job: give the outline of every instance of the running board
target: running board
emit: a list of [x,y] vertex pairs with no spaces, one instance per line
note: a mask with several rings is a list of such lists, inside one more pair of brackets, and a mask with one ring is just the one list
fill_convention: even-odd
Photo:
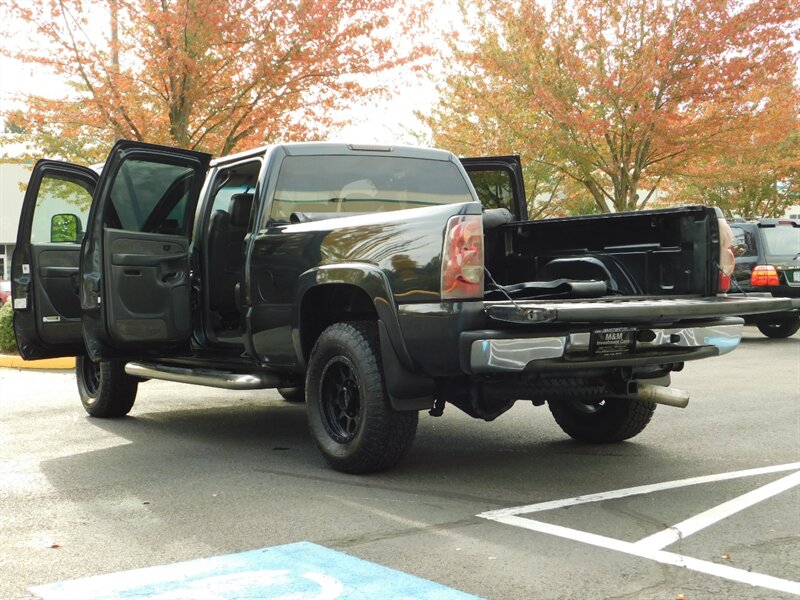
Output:
[[282,378],[276,374],[264,373],[237,373],[228,371],[199,368],[195,369],[155,363],[128,362],[125,366],[125,372],[132,376],[150,379],[156,379],[235,390],[245,390],[275,388],[281,384]]

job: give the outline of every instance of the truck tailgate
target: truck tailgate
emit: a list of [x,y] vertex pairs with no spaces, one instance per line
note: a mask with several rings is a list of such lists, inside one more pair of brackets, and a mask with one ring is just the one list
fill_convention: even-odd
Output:
[[537,301],[501,301],[485,303],[486,315],[491,319],[502,322],[523,324],[542,323],[658,323],[726,316],[745,315],[788,310],[792,307],[790,298],[741,297],[735,298],[718,296],[710,298],[689,297],[613,298]]

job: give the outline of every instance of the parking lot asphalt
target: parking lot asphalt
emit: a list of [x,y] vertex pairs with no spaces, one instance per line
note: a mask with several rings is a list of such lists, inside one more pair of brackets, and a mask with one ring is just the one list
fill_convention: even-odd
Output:
[[[143,384],[130,417],[113,421],[89,419],[80,407],[73,374],[0,368],[0,598],[56,597],[90,588],[45,587],[71,580],[146,568],[137,577],[174,572],[178,587],[190,568],[168,565],[266,549],[283,583],[273,579],[248,597],[315,597],[291,587],[293,549],[321,553],[332,570],[318,573],[320,589],[329,584],[327,597],[358,597],[332,585],[339,575],[329,551],[443,586],[443,597],[456,597],[455,590],[483,598],[790,598],[800,593],[800,336],[770,341],[748,326],[741,347],[730,355],[689,364],[673,377],[673,386],[691,391],[687,409],[659,407],[649,428],[628,443],[605,446],[574,444],[557,427],[546,408],[521,402],[492,424],[475,421],[449,406],[441,418],[423,416],[412,453],[397,469],[379,475],[349,476],[326,469],[306,429],[304,406],[285,404],[275,392],[232,392],[154,381]],[[236,592],[193,595],[176,587],[157,597],[236,597]]]

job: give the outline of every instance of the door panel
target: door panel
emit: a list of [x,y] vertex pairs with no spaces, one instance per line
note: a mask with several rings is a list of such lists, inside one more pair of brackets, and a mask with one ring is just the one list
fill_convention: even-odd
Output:
[[38,277],[34,278],[35,293],[37,300],[34,307],[39,337],[45,344],[64,344],[77,341],[82,341],[80,304],[78,295],[79,271],[78,265],[80,254],[79,246],[67,249],[52,245],[37,245],[32,248],[33,260]]
[[156,343],[175,343],[186,339],[191,333],[189,281],[188,239],[180,236],[169,236],[107,229],[105,246],[109,257],[106,278],[111,284],[108,303],[106,307],[108,319],[113,325],[110,329],[112,339],[116,345],[123,347],[144,341]]
[[14,324],[20,354],[26,359],[76,355],[84,353],[78,290],[79,276],[80,242],[83,236],[83,225],[87,220],[93,192],[98,178],[96,173],[84,167],[53,161],[39,161],[34,167],[24,199],[16,245],[12,260],[12,294],[15,309]]
[[97,190],[81,258],[81,306],[83,313],[83,331],[89,354],[94,359],[103,358],[173,354],[181,347],[188,348],[192,330],[189,245],[195,211],[210,159],[207,154],[167,147],[120,140],[114,147],[106,162]]

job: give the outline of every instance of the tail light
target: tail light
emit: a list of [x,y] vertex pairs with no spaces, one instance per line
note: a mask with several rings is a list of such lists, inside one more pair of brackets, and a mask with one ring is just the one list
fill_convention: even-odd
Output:
[[718,219],[719,229],[720,270],[718,280],[718,292],[725,292],[729,291],[731,284],[731,279],[730,277],[733,272],[735,265],[735,256],[733,252],[733,234],[731,228],[724,219]]
[[441,296],[443,300],[475,299],[483,297],[484,277],[484,256],[482,215],[464,215],[451,217],[447,224],[443,250],[441,272]]
[[777,286],[780,284],[778,271],[773,265],[758,265],[753,268],[750,281],[752,286]]

